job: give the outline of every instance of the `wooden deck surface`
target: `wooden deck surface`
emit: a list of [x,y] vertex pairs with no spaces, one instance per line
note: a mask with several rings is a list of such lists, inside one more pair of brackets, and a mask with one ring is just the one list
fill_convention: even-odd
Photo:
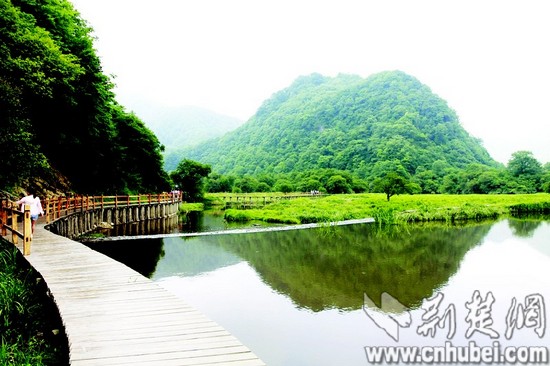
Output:
[[42,225],[37,224],[30,255],[25,257],[44,278],[57,305],[69,340],[70,364],[75,366],[128,365],[209,365],[248,366],[265,365],[262,361],[223,328],[167,291],[130,268],[99,253],[79,243],[49,232]]

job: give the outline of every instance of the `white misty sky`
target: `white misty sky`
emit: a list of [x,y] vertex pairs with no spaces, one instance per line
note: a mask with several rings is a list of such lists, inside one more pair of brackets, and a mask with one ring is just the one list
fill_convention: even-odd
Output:
[[541,163],[550,162],[549,106],[550,54],[548,47],[550,6],[546,0],[375,0],[315,0],[71,0],[75,7],[94,29],[97,40],[95,45],[106,73],[115,75],[117,101],[139,114],[151,103],[167,106],[197,106],[246,120],[254,114],[263,101],[279,90],[288,86],[299,76],[317,72],[330,77],[345,73],[366,76],[385,70],[401,70],[416,77],[449,103],[458,114],[462,124],[473,136],[482,139],[484,145],[496,160],[507,164],[512,152],[529,149]]

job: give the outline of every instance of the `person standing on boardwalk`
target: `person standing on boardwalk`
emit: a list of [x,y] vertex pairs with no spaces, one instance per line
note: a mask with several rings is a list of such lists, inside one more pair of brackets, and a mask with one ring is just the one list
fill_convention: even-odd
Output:
[[40,215],[44,215],[44,212],[41,203],[40,199],[36,196],[30,191],[27,191],[27,195],[15,203],[22,206],[21,208],[23,212],[24,205],[30,205],[30,211],[32,227],[32,234],[34,232],[36,221]]

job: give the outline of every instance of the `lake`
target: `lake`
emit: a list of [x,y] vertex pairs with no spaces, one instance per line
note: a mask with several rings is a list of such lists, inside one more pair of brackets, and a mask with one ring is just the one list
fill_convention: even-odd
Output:
[[[471,352],[468,359],[458,359],[463,364],[473,364],[483,351],[487,359],[496,355],[528,360],[529,347],[538,346],[534,351],[548,353],[549,335],[546,331],[547,301],[550,297],[550,220],[546,218],[508,219],[489,222],[471,222],[456,226],[425,224],[380,229],[376,223],[279,232],[120,241],[88,244],[93,248],[129,265],[199,310],[228,330],[269,365],[368,365],[374,351],[422,346],[415,358],[417,364],[423,364],[441,357],[460,357],[462,353]],[[180,230],[218,230],[226,226],[219,217],[207,215]]]

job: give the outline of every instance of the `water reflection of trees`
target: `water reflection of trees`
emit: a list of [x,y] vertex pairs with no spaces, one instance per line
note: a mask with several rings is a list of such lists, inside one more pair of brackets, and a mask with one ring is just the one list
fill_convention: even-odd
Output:
[[388,232],[373,225],[355,225],[333,229],[328,236],[324,230],[307,230],[227,236],[215,238],[224,248],[247,260],[257,271],[265,282],[278,292],[288,295],[298,306],[315,311],[331,308],[346,309],[357,309],[362,306],[364,293],[377,302],[383,292],[387,292],[409,307],[416,307],[436,289],[444,285],[457,270],[462,259],[468,250],[479,243],[490,229],[489,224],[461,228],[436,226],[412,227]]
[[98,242],[86,244],[91,248],[109,257],[122,263],[135,270],[146,277],[151,277],[156,271],[157,264],[165,254],[163,247],[163,239],[141,239],[139,240],[126,240]]
[[525,218],[520,219],[514,218],[508,218],[508,224],[515,236],[522,237],[531,237],[536,230],[542,223],[543,221],[535,217],[531,219]]

